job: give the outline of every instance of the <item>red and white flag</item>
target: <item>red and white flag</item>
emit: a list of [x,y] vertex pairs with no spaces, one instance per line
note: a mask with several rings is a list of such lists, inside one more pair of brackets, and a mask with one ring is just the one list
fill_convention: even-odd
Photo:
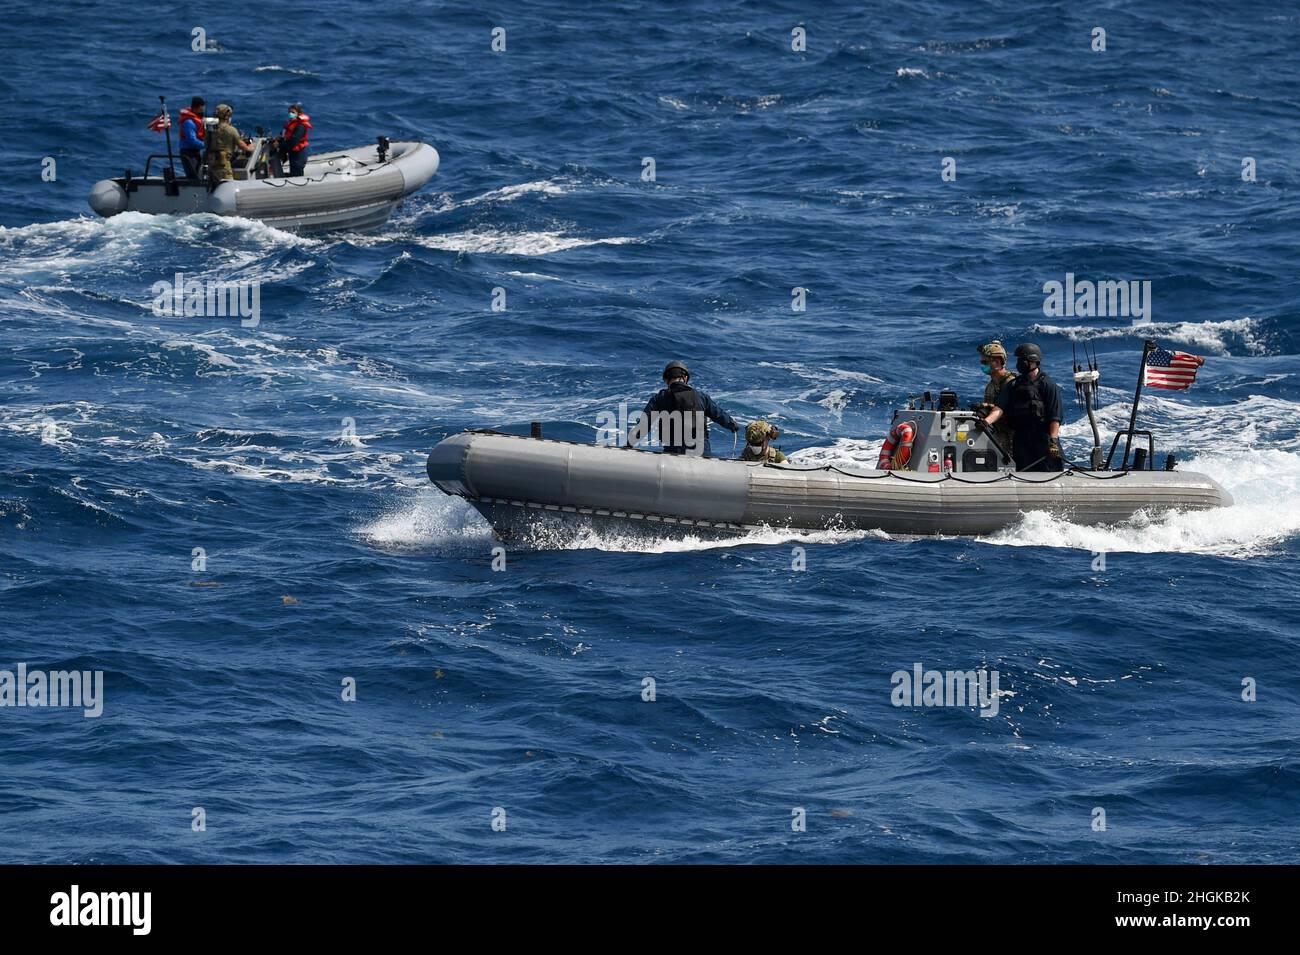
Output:
[[149,122],[148,128],[156,132],[161,133],[170,128],[171,124],[169,114],[166,110],[163,110]]
[[1162,348],[1156,348],[1147,358],[1145,370],[1145,386],[1173,390],[1184,390],[1189,388],[1195,380],[1197,372],[1205,362],[1205,358],[1178,351],[1170,352]]

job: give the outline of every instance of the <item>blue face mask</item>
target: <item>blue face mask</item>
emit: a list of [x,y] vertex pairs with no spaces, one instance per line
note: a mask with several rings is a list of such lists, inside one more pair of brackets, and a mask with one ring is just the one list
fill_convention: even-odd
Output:
[[295,119],[297,118],[298,114],[292,111],[288,113],[288,117],[290,120]]
[[982,363],[981,368],[982,372],[987,375],[991,374],[991,366],[986,363]]

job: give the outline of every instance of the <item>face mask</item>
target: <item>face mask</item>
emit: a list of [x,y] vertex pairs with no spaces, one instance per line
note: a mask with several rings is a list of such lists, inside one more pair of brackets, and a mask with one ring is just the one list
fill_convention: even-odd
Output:
[[297,114],[293,112],[289,112],[288,115],[289,120],[296,119],[298,114]]
[[1018,359],[1016,364],[1017,370],[1020,374],[1028,374],[1031,369],[1030,363],[1023,359]]
[[985,363],[981,363],[981,369],[984,374],[989,375],[991,374],[991,366]]

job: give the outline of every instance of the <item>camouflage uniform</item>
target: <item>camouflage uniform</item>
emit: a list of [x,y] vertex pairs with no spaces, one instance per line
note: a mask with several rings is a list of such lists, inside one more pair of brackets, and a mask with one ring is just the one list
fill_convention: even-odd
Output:
[[772,463],[783,463],[788,460],[786,456],[776,448],[768,447],[765,451],[759,452],[751,451],[750,446],[747,445],[741,454],[741,460],[750,461],[764,461]]
[[751,423],[746,430],[746,439],[747,443],[741,454],[741,460],[748,461],[763,461],[773,463],[784,463],[789,459],[781,452],[766,443],[780,431],[764,421],[760,420]]
[[[1006,384],[1015,381],[1016,377],[1015,373],[1004,369],[1000,377],[991,375],[984,392],[984,403],[995,406],[1002,387]],[[1013,454],[1013,446],[1014,432],[1006,415],[1004,415],[992,426],[997,441],[1008,454]]]
[[230,122],[231,110],[223,104],[216,109],[220,122],[207,136],[207,148],[209,175],[211,182],[217,182],[233,178],[231,158],[242,149],[244,137]]

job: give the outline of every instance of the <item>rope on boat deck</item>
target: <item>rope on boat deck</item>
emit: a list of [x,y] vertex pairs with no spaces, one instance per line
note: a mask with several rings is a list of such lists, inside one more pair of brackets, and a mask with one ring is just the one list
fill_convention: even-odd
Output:
[[950,472],[937,480],[914,479],[905,477],[900,472],[884,471],[877,474],[868,474],[849,472],[835,465],[804,468],[790,468],[765,462],[764,467],[801,472],[818,471],[833,471],[848,477],[863,480],[877,480],[893,477],[908,483],[929,484],[938,484],[949,480],[972,485],[985,485],[1005,480],[1031,484],[1048,484],[1072,474],[1076,474],[1098,480],[1113,480],[1127,476],[1129,472],[1123,471],[1102,475],[1074,468],[1056,473],[1050,477],[1042,479],[1033,479],[1021,477],[1017,472],[1010,472],[989,480],[970,480],[959,477]]
[[387,160],[383,163],[373,165],[360,160],[356,160],[365,170],[360,172],[355,171],[354,167],[341,170],[328,170],[322,173],[316,178],[304,176],[302,182],[293,182],[290,177],[282,177],[284,181],[277,184],[272,177],[258,181],[263,182],[273,188],[281,188],[285,186],[304,187],[310,183],[324,181],[326,177],[333,175],[338,176],[350,176],[354,179],[369,175],[381,168],[392,164],[393,160]]

